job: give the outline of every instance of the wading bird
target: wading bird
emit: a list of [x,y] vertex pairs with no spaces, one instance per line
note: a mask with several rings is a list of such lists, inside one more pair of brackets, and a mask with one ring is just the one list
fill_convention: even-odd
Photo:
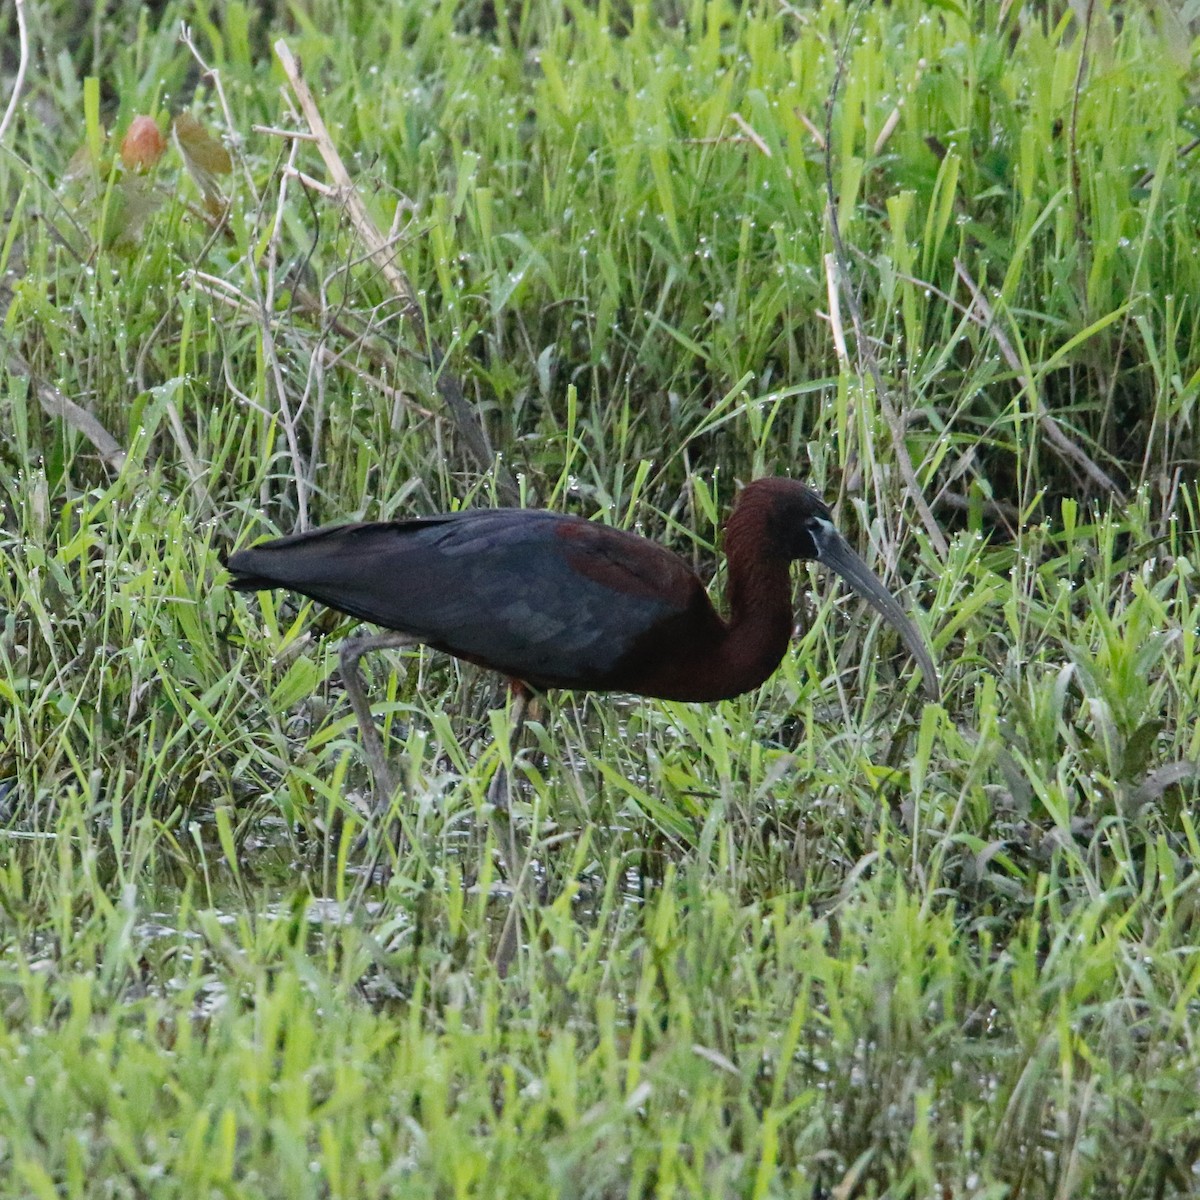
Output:
[[377,806],[390,802],[390,777],[358,673],[358,660],[368,650],[421,643],[501,673],[529,688],[616,691],[677,701],[716,702],[756,688],[772,674],[787,651],[794,623],[790,563],[813,559],[837,573],[893,627],[921,670],[927,696],[938,698],[937,671],[921,637],[896,601],[835,528],[829,508],[810,488],[786,478],[762,478],[744,487],[725,526],[729,619],[719,616],[699,579],[678,555],[641,536],[584,519],[543,510],[507,509],[475,510],[411,519],[333,526],[270,541],[232,554],[226,562],[237,590],[288,588],[392,632],[377,637],[348,639],[341,651],[342,673],[376,777]]

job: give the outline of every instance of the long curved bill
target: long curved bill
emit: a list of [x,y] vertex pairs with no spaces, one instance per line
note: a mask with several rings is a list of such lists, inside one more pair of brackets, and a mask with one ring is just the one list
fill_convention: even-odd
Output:
[[940,698],[939,680],[932,658],[919,632],[906,615],[900,605],[831,523],[819,520],[814,538],[818,551],[818,561],[842,577],[858,595],[868,602],[895,630],[921,670],[923,688],[929,700],[936,701]]

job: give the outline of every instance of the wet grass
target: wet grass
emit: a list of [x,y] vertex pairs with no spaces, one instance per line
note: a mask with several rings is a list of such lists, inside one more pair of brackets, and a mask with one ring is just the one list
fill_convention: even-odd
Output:
[[[842,6],[556,5],[297,5],[277,16],[235,4],[111,5],[96,19],[54,2],[36,6],[23,105],[0,150],[0,430],[0,1197],[122,1196],[1159,1196],[1191,1194],[1200,1173],[1196,780],[1200,751],[1197,208],[1193,190],[1191,10],[1094,10],[1090,29],[1054,7],[898,3],[846,13]],[[336,671],[336,642],[352,625],[284,595],[234,596],[219,565],[227,548],[297,524],[486,504],[507,496],[506,470],[522,499],[637,528],[672,545],[720,589],[719,525],[740,480],[777,471],[807,478],[837,504],[842,529],[913,606],[943,668],[943,702],[929,705],[891,635],[817,571],[799,571],[800,636],[778,672],[760,691],[714,707],[556,694],[534,718],[513,768],[515,838],[528,852],[515,906],[486,804],[509,722],[498,681],[429,653],[368,663],[375,707],[404,780],[404,853],[357,850],[370,783]],[[254,126],[292,127],[269,46],[282,35],[295,50],[372,219],[392,234],[424,319],[500,459],[482,468],[442,406],[416,333],[335,202],[287,173],[290,144]],[[139,114],[190,112],[234,149],[220,223],[173,145],[155,168],[151,203],[102,155],[94,169],[72,155]],[[105,461],[74,423],[46,414],[49,387],[91,411],[126,455]],[[830,309],[826,169],[832,173],[849,288]],[[15,9],[0,12],[6,96],[17,64]],[[493,964],[511,910],[519,946],[505,976]],[[903,482],[905,456],[932,511],[932,529]],[[321,177],[318,156],[302,143],[293,165]],[[182,18],[214,78],[176,38]]]

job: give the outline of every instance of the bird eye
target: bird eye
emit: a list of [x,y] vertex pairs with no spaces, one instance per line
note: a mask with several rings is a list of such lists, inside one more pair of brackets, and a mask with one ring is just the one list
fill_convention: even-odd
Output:
[[821,558],[821,552],[834,540],[841,540],[836,527],[830,518],[819,515],[815,515],[810,517],[806,523],[806,529],[813,542],[817,557]]

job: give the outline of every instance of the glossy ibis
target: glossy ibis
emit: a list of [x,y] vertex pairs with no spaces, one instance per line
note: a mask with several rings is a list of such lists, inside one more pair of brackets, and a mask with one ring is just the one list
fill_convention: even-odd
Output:
[[927,696],[938,698],[937,674],[925,643],[900,606],[836,530],[828,506],[806,486],[786,478],[762,478],[743,488],[725,527],[729,619],[721,619],[697,576],[678,555],[638,535],[574,516],[524,509],[471,510],[420,518],[332,526],[269,541],[230,555],[227,564],[237,590],[287,588],[393,632],[378,637],[349,639],[342,648],[341,668],[380,790],[377,805],[390,800],[390,778],[358,673],[358,659],[369,649],[421,643],[498,672],[531,687],[622,692],[670,700],[704,702],[732,698],[766,681],[787,651],[794,623],[790,563],[814,559],[837,573],[894,628],[921,670]]

